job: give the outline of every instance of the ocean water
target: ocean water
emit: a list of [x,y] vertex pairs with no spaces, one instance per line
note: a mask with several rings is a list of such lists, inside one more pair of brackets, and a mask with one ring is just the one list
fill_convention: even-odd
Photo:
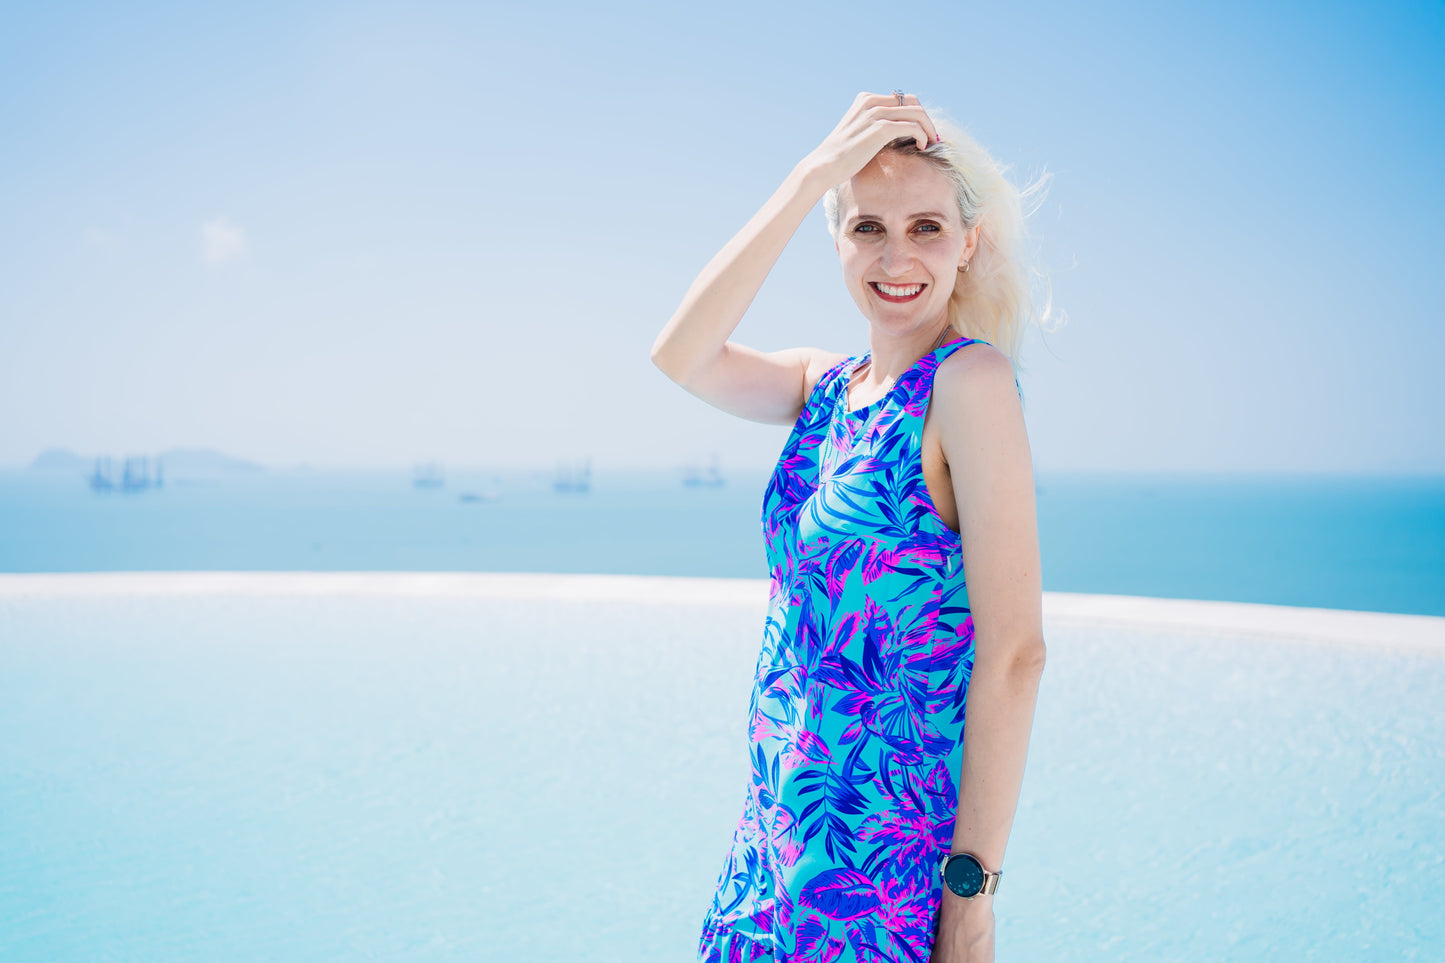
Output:
[[[660,586],[653,602],[362,596],[0,597],[0,958],[8,963],[379,960],[398,961],[689,961],[747,790],[748,699],[766,605],[671,604]],[[1046,624],[1049,646],[1022,791],[995,903],[999,959],[1021,963],[1438,960],[1445,941],[1445,700],[1445,659],[1432,654]]]
[[[408,472],[258,473],[126,494],[91,492],[81,477],[26,471],[0,472],[0,572],[231,570],[420,570],[654,574],[767,578],[759,517],[768,471],[733,472],[721,488],[688,488],[675,473],[595,473],[590,493],[556,493],[547,473],[451,473],[442,489],[415,489]],[[1266,476],[1111,476],[1040,473],[1036,494],[1045,590],[1237,601],[1445,616],[1445,478]],[[463,502],[461,492],[492,490],[496,501]]]

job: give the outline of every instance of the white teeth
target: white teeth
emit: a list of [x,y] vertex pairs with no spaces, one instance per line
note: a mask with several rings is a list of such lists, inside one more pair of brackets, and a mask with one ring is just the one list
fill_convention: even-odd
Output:
[[876,283],[877,288],[884,293],[894,297],[905,297],[914,295],[922,290],[923,286],[920,284],[907,287],[896,287],[880,283]]

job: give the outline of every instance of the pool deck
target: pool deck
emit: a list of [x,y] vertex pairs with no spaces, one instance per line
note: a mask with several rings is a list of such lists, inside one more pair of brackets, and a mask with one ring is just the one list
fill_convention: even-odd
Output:
[[[586,574],[458,572],[275,572],[188,571],[0,574],[0,600],[117,597],[357,596],[621,602],[766,608],[768,580],[752,579]],[[1262,604],[1117,595],[1045,592],[1043,598],[1045,629],[1052,625],[1079,625],[1136,629],[1165,629],[1173,633],[1241,636],[1263,640],[1308,642],[1445,655],[1445,617]]]

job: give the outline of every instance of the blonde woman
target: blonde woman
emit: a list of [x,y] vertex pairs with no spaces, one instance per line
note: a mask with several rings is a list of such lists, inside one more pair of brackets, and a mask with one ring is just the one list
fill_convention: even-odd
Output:
[[[703,923],[698,960],[876,961],[970,963],[993,960],[995,896],[1017,805],[1045,654],[1033,473],[1015,366],[1024,325],[1037,320],[1028,290],[1020,194],[973,139],[910,95],[860,93],[840,123],[698,276],[653,346],[652,359],[673,381],[709,404],[751,421],[793,425],[762,502],[771,590],[750,708],[752,775],[738,826]],[[867,322],[870,351],[857,357],[806,346],[765,353],[728,340],[798,225],[821,198],[850,294]]]

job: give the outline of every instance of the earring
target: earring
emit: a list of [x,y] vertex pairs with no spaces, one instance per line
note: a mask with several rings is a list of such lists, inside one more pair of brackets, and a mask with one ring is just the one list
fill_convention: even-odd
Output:
[[970,262],[966,261],[963,266],[959,270],[962,272],[966,273],[968,269]]

